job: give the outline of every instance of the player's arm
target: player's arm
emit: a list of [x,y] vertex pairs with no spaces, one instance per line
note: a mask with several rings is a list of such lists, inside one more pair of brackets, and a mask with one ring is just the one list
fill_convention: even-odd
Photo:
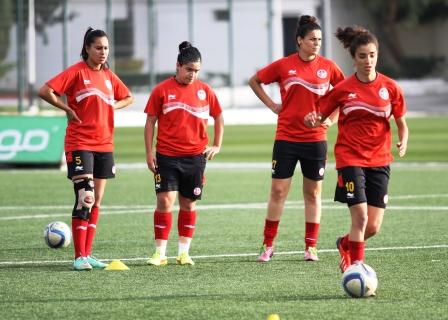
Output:
[[337,123],[339,116],[339,108],[338,108],[332,112],[329,117],[326,118],[321,124],[322,127],[327,128],[328,128],[334,124]]
[[134,99],[130,92],[129,95],[123,99],[120,100],[115,102],[114,107],[115,110],[124,108],[130,105],[134,100]]
[[398,137],[399,140],[396,145],[398,149],[398,153],[400,157],[403,157],[406,153],[409,133],[408,128],[405,117],[403,115],[402,117],[395,119],[396,125],[397,125]]
[[157,121],[157,116],[153,116],[149,115],[148,114],[144,130],[144,135],[146,154],[146,160],[148,168],[148,169],[154,173],[156,172],[157,165],[157,161],[155,157],[153,147],[153,143],[155,132],[155,125]]
[[206,150],[207,160],[212,160],[214,156],[215,155],[220,152],[221,145],[222,145],[224,130],[224,119],[222,114],[221,112],[218,116],[214,117],[214,140],[213,145]]
[[41,98],[50,104],[66,112],[69,121],[73,120],[81,123],[82,122],[77,115],[75,111],[65,104],[62,100],[56,93],[53,89],[46,84],[44,84],[40,89],[38,94],[40,98]]
[[304,121],[305,125],[310,128],[315,128],[320,126],[324,123],[325,119],[323,117],[321,113],[317,113],[316,111],[313,111],[304,116]]
[[255,94],[263,103],[264,104],[275,113],[277,114],[280,112],[281,108],[281,104],[278,104],[273,101],[265,91],[263,87],[262,86],[262,82],[259,78],[257,74],[254,74],[249,81],[249,85]]

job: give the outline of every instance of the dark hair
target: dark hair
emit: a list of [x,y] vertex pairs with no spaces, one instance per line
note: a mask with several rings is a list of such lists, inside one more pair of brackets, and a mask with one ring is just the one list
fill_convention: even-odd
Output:
[[[84,36],[83,44],[81,54],[80,54],[83,60],[87,62],[88,56],[88,54],[86,50],[86,46],[89,46],[94,42],[96,38],[104,37],[108,38],[106,33],[102,30],[98,29],[94,29],[91,27],[89,27],[86,32]],[[107,67],[107,62],[106,65]]]
[[296,40],[298,36],[299,37],[303,38],[310,32],[316,30],[321,30],[320,26],[317,22],[317,18],[313,16],[306,15],[302,15],[299,19],[297,26],[296,33]]
[[377,39],[375,35],[368,30],[363,27],[359,26],[352,27],[347,27],[343,29],[339,27],[336,32],[335,35],[340,41],[345,49],[349,48],[349,51],[352,57],[355,57],[355,54],[358,47],[372,43],[376,45],[377,49],[379,48],[379,44]]
[[177,62],[181,65],[183,65],[192,62],[202,62],[201,54],[199,50],[195,47],[193,47],[191,43],[187,41],[183,41],[183,42],[179,44],[179,53],[177,58]]

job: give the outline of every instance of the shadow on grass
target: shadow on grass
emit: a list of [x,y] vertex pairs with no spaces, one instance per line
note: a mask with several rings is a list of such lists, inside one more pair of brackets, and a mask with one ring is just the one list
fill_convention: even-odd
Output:
[[173,294],[140,296],[118,297],[92,298],[94,297],[75,298],[73,297],[58,299],[9,299],[5,298],[0,301],[0,305],[14,303],[68,303],[72,302],[77,303],[83,302],[96,303],[124,302],[141,301],[146,301],[157,302],[161,301],[186,300],[217,301],[251,302],[271,304],[275,303],[301,301],[332,301],[345,300],[348,298],[344,295],[300,294],[282,295],[268,296],[260,294],[249,295],[247,294],[229,293],[223,294],[204,294],[200,293],[196,294],[177,294]]

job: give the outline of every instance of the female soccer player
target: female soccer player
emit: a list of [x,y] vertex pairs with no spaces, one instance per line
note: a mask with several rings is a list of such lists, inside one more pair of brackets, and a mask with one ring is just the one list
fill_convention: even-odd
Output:
[[[321,126],[313,129],[306,128],[303,122],[303,116],[315,109],[315,101],[332,87],[343,80],[344,76],[336,64],[318,55],[321,45],[322,33],[315,17],[305,15],[300,17],[296,32],[296,39],[298,46],[298,52],[276,61],[258,71],[249,81],[249,85],[260,100],[270,109],[278,115],[277,129],[272,158],[272,176],[271,189],[264,229],[264,238],[258,262],[268,262],[273,255],[274,249],[273,242],[277,234],[279,224],[297,162],[300,161],[303,178],[303,194],[305,210],[305,250],[304,257],[306,261],[318,261],[317,245],[321,214],[321,191],[325,168],[327,147],[326,138],[326,129],[338,118],[332,117],[323,122]],[[267,94],[261,84],[268,84],[278,82],[280,89],[282,105],[275,103]]]
[[312,112],[305,117],[305,124],[315,128],[339,107],[338,135],[335,149],[336,167],[338,171],[338,180],[335,196],[336,201],[347,203],[351,216],[351,227],[348,234],[337,239],[337,246],[341,255],[340,268],[343,273],[352,264],[364,261],[365,240],[379,233],[388,199],[388,185],[390,170],[389,166],[393,159],[391,152],[391,139],[390,116],[394,117],[398,130],[398,153],[401,158],[407,153],[408,129],[405,119],[406,107],[402,91],[395,81],[377,72],[376,67],[378,55],[378,41],[374,35],[362,27],[348,27],[344,29],[337,28],[336,36],[346,49],[348,48],[354,63],[356,73],[338,85],[318,102],[318,113]]
[[[113,153],[114,110],[123,108],[132,103],[133,98],[129,90],[123,83],[108,67],[107,61],[109,50],[108,37],[104,31],[89,27],[85,34],[81,53],[82,61],[71,66],[43,85],[39,92],[40,97],[54,106],[65,111],[68,118],[65,140],[65,152],[68,171],[68,178],[73,181],[76,200],[72,213],[72,230],[75,253],[74,270],[81,270],[102,269],[107,266],[93,257],[91,253],[102,199],[104,194],[107,179],[115,177],[115,169]],[[61,100],[60,95],[64,95],[68,98],[66,103]]]
[[[220,150],[223,138],[224,124],[221,107],[213,90],[205,83],[197,79],[201,67],[202,59],[199,50],[188,42],[184,40],[179,46],[175,76],[163,81],[155,87],[150,96],[145,111],[147,117],[144,134],[146,150],[146,159],[149,170],[154,173],[155,187],[157,198],[157,205],[154,214],[154,230],[156,245],[155,254],[146,262],[151,265],[160,266],[167,264],[166,247],[172,224],[172,212],[177,193],[179,202],[178,227],[179,237],[177,263],[183,265],[195,265],[189,254],[189,249],[195,228],[196,216],[196,200],[201,199],[205,179],[204,172],[207,160],[211,160]],[[213,145],[208,148],[207,125],[209,115],[214,118],[214,136]],[[154,155],[153,144],[156,122],[158,123],[156,152]]]

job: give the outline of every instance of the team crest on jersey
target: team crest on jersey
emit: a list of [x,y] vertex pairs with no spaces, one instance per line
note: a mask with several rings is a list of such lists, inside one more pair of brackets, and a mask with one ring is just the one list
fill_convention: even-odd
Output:
[[326,70],[322,69],[319,69],[316,74],[319,78],[323,79],[327,78],[328,74]]
[[194,195],[199,196],[200,195],[202,191],[201,192],[201,188],[197,187],[193,190]]
[[197,97],[201,100],[205,100],[206,98],[206,92],[202,89],[201,89],[197,91]]
[[112,90],[112,84],[110,80],[105,80],[105,84],[108,89],[111,90]]
[[379,91],[379,96],[384,100],[388,100],[389,98],[389,93],[387,89],[385,88],[381,88]]

